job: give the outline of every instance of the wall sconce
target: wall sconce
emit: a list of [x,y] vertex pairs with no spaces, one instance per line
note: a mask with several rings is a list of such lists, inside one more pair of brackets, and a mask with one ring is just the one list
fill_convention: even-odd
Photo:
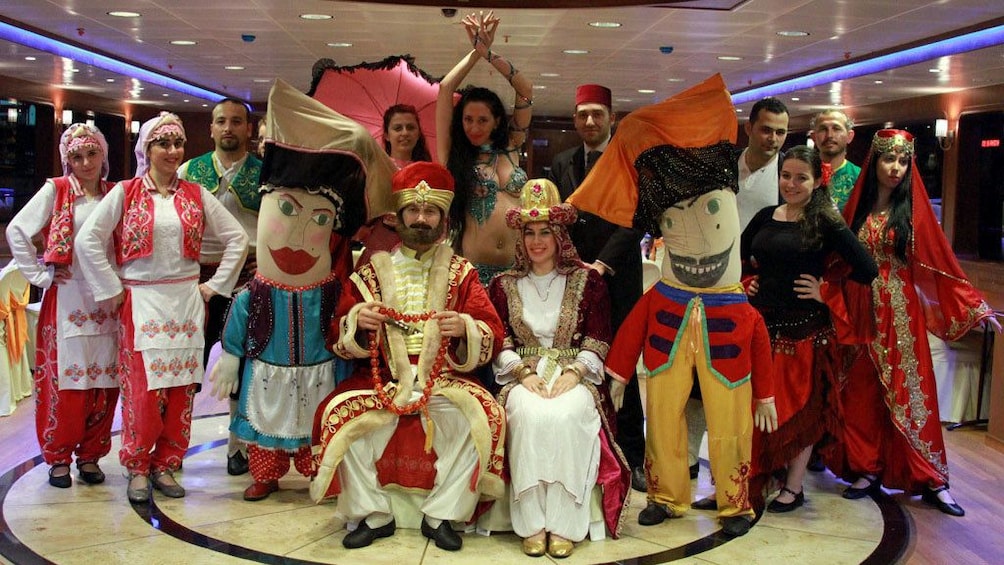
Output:
[[62,112],[62,126],[70,126],[73,122],[73,111],[65,108]]
[[15,107],[7,108],[7,121],[10,123],[17,123],[19,114],[19,110]]
[[130,123],[130,133],[134,135],[138,134],[140,130],[141,125],[139,121],[137,120],[132,120]]
[[948,129],[948,119],[937,119],[935,123],[935,135],[939,142],[940,147],[944,151],[950,150],[953,145],[955,137],[955,132]]

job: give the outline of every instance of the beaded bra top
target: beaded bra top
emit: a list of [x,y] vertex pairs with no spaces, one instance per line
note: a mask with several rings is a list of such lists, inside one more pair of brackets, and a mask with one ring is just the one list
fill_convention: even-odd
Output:
[[[489,161],[475,165],[475,185],[470,203],[469,212],[479,225],[483,225],[493,213],[497,200],[497,194],[500,190],[513,196],[519,197],[522,187],[529,180],[526,172],[513,162],[508,151],[501,151],[491,150]],[[495,179],[498,178],[497,167],[500,152],[514,167],[507,183],[501,187]]]

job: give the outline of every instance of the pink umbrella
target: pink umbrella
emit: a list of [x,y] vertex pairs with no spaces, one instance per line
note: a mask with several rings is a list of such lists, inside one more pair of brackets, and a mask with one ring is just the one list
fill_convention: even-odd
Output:
[[383,114],[388,107],[397,104],[409,104],[417,109],[422,130],[429,150],[435,160],[436,139],[435,130],[435,108],[439,82],[414,65],[414,61],[410,54],[390,57],[378,62],[339,67],[330,59],[319,60],[314,66],[312,86],[308,94],[340,113],[355,120],[368,129],[374,138],[382,142]]

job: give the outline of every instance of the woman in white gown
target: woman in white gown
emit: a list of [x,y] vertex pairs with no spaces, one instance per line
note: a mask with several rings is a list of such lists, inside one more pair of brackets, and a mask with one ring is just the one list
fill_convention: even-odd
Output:
[[611,533],[616,538],[630,478],[623,456],[612,441],[603,404],[603,363],[610,341],[610,304],[607,289],[599,273],[583,265],[564,227],[577,217],[573,208],[561,203],[556,185],[545,179],[533,179],[522,188],[520,206],[507,213],[507,225],[520,231],[513,268],[493,278],[488,293],[507,329],[503,348],[493,364],[498,384],[505,385],[499,397],[507,412],[507,452],[511,477],[511,516],[514,531],[523,538],[523,552],[534,557],[547,552],[554,557],[570,556],[575,543],[584,539],[589,529],[591,493],[600,476],[605,477],[603,510]]

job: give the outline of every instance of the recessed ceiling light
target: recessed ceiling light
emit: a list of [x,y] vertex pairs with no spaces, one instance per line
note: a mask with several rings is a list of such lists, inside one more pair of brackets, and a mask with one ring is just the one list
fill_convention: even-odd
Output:
[[638,89],[637,92],[643,94],[654,94],[656,91],[652,89]]
[[618,102],[625,102],[625,103],[629,102],[633,102],[633,99],[627,98],[618,98],[614,100]]
[[540,73],[540,77],[553,78],[560,77],[560,74],[551,72],[544,72]]
[[723,61],[739,61],[743,59],[742,57],[736,56],[718,56],[717,59]]
[[933,68],[928,70],[928,72],[933,73],[941,73],[942,71],[942,70],[937,68]]
[[75,73],[79,73],[80,71],[81,70],[77,68],[73,68],[72,70],[71,68],[71,72]]
[[138,12],[126,11],[110,11],[106,14],[113,17],[130,18],[139,17],[142,15]]
[[172,40],[169,44],[180,46],[190,46],[197,45],[198,42],[193,40]]
[[670,78],[666,78],[667,82],[675,82],[673,83],[680,82],[684,82],[684,79],[676,77],[672,77]]
[[741,113],[745,111],[741,108],[737,108],[736,111],[737,113]]
[[269,79],[259,78],[257,79],[253,79],[253,82],[256,83],[268,83],[272,81]]
[[335,48],[341,48],[352,47],[353,45],[352,43],[344,42],[330,42],[332,43],[327,43],[327,46]]
[[229,65],[224,67],[226,68],[224,69],[234,71],[245,70],[245,66],[233,65]]
[[531,87],[534,89],[545,89],[548,87],[545,85],[535,84]]
[[24,57],[24,60],[29,61],[33,61],[37,60],[37,58],[33,56],[28,56]]
[[786,30],[784,31],[778,31],[777,34],[778,36],[787,37],[801,37],[810,36],[809,32],[796,30]]
[[113,78],[108,78],[104,80],[108,83],[113,83],[117,80]]
[[882,84],[885,82],[882,80],[873,80],[874,84]]
[[791,99],[792,101],[796,101],[796,102],[800,100],[800,98],[798,97],[792,97]]
[[299,17],[306,20],[328,20],[333,18],[333,16],[326,14],[313,14],[307,13],[309,14],[300,14]]
[[580,49],[567,49],[563,51],[565,54],[574,55],[579,55],[588,54],[590,50]]
[[588,25],[592,27],[599,28],[619,28],[622,24],[617,22],[601,21],[597,21],[595,22],[590,22]]
[[203,103],[201,106],[205,108],[206,107],[208,107],[208,104],[207,103]]
[[190,102],[190,99],[183,99],[183,102],[186,103]]
[[171,95],[168,93],[164,93],[163,92],[162,97],[168,97]]

